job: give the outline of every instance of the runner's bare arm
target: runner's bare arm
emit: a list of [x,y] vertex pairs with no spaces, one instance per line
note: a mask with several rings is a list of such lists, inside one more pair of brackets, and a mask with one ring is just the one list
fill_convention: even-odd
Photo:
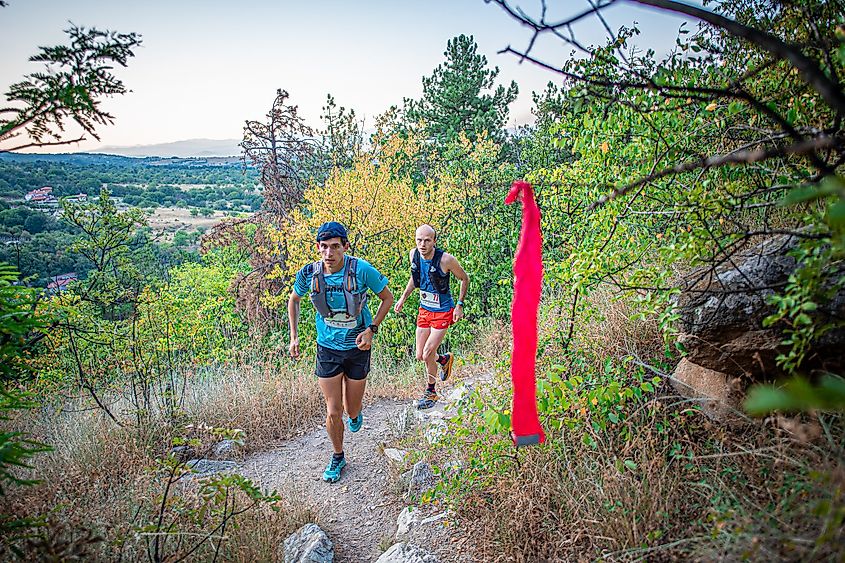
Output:
[[382,300],[373,320],[373,324],[380,325],[386,316],[394,302],[394,297],[388,286],[376,295]]
[[[388,287],[386,287],[376,295],[382,300],[373,319],[373,324],[380,325],[389,311],[394,301],[394,296]],[[357,336],[356,341],[357,347],[361,350],[368,350],[372,347],[373,333],[369,327]]]
[[[408,282],[404,291],[396,303],[394,308],[394,312],[399,313],[408,297],[409,297],[415,288],[413,281],[413,277],[409,276]],[[413,263],[413,251],[411,249],[409,258]]]
[[288,314],[290,334],[289,352],[292,357],[297,358],[299,357],[298,323],[300,315],[300,308],[301,298],[292,290],[288,303]]
[[444,253],[441,263],[446,272],[450,273],[456,277],[460,283],[460,288],[454,311],[453,318],[456,322],[464,316],[462,304],[467,292],[469,283],[469,277],[456,258],[448,253]]

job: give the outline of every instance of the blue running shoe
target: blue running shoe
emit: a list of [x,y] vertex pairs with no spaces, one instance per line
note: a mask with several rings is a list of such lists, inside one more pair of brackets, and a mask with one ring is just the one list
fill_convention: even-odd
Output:
[[357,432],[361,429],[363,422],[363,414],[359,412],[358,416],[355,418],[348,418],[348,423],[349,429],[352,433]]
[[332,458],[323,473],[323,480],[330,483],[335,483],[340,479],[342,470],[346,465],[345,457],[339,460]]

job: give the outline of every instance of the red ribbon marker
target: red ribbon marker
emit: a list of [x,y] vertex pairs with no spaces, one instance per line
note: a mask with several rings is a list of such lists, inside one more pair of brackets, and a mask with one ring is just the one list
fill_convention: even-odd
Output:
[[521,233],[513,265],[514,281],[514,293],[511,312],[513,341],[511,373],[513,386],[512,437],[517,447],[545,442],[545,435],[539,421],[536,400],[536,381],[535,377],[537,344],[538,340],[537,320],[543,277],[542,250],[542,237],[540,227],[540,213],[530,184],[524,181],[515,181],[505,199],[505,204],[512,204],[519,198],[523,205]]

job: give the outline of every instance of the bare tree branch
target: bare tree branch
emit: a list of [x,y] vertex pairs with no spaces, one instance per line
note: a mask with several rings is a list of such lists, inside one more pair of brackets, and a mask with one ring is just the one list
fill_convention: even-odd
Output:
[[831,137],[825,135],[799,143],[765,150],[761,149],[737,151],[724,155],[718,155],[683,163],[667,168],[638,180],[623,187],[615,189],[609,194],[600,198],[590,206],[588,210],[593,210],[621,196],[642,185],[656,180],[665,177],[699,169],[713,168],[731,164],[747,164],[790,155],[805,155],[823,149],[842,146],[842,142]]
[[752,28],[720,15],[698,7],[670,0],[630,0],[637,3],[692,16],[725,30],[732,35],[745,39],[757,46],[769,52],[778,58],[788,61],[796,68],[807,83],[813,87],[838,114],[845,114],[845,97],[841,86],[826,76],[823,70],[811,59],[803,54],[797,46],[787,44],[775,36],[758,29]]

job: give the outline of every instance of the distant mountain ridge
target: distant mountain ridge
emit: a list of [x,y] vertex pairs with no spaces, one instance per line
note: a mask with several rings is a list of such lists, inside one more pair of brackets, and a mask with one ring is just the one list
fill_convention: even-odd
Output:
[[134,157],[150,157],[154,156],[163,157],[194,158],[199,157],[226,157],[237,156],[241,154],[241,150],[239,146],[240,139],[207,139],[197,138],[157,144],[126,146],[106,146],[88,152],[110,154]]

